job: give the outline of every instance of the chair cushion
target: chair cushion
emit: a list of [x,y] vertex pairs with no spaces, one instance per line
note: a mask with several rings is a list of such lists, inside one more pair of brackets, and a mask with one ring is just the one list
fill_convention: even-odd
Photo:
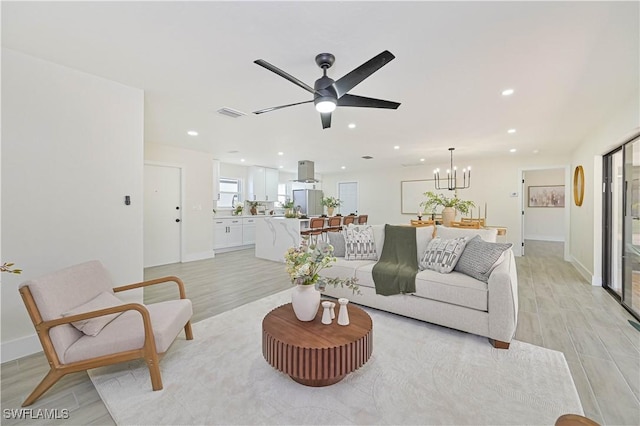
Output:
[[[94,260],[53,272],[41,277],[22,283],[20,287],[28,286],[43,320],[47,321],[59,318],[66,312],[91,300],[103,291],[112,292],[113,282],[108,272],[101,262]],[[61,358],[69,346],[85,335],[68,323],[51,329],[50,336],[58,357]]]
[[[138,311],[127,311],[106,325],[97,336],[83,336],[70,346],[64,354],[62,362],[66,364],[123,351],[139,349],[144,346],[144,328],[142,318]],[[164,353],[175,339],[192,315],[192,305],[190,299],[177,299],[153,304],[145,305],[150,314],[157,352]]]
[[[87,302],[62,314],[65,317],[112,307],[125,304],[111,292],[104,291],[94,298]],[[96,336],[106,325],[117,317],[122,314],[122,312],[72,322],[71,324],[86,335],[92,336]]]
[[428,269],[443,273],[450,273],[455,266],[466,245],[466,237],[461,237],[450,239],[444,239],[437,237],[430,241],[419,264],[421,270]]
[[456,271],[460,272],[487,283],[491,273],[503,255],[504,252],[513,245],[510,243],[497,243],[487,242],[481,239],[478,235],[468,242],[458,262],[455,267]]

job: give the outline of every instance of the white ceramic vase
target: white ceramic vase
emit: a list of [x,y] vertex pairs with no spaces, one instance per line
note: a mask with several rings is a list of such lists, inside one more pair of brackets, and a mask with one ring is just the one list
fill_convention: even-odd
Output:
[[450,226],[451,222],[455,221],[456,215],[457,213],[454,207],[445,207],[442,211],[442,217],[443,225],[446,226]]
[[303,321],[312,321],[316,316],[320,303],[320,292],[316,290],[314,285],[296,285],[292,290],[292,304],[294,312],[298,320]]

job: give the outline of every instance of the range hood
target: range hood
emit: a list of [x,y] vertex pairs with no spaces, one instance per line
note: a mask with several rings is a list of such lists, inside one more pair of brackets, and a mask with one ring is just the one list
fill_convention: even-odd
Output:
[[320,181],[315,179],[314,174],[314,162],[307,160],[298,161],[298,176],[295,182],[315,183]]

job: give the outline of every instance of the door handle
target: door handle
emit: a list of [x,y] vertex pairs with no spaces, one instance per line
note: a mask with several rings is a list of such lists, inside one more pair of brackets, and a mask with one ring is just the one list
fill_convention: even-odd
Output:
[[182,220],[178,219],[175,219],[175,222],[179,222]]

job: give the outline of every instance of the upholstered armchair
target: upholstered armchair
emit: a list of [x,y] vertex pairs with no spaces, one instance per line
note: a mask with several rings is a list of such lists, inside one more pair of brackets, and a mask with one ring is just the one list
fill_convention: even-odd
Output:
[[[113,288],[109,273],[99,261],[89,261],[22,283],[19,290],[35,328],[50,366],[50,371],[26,399],[22,406],[29,406],[66,374],[141,358],[145,361],[149,369],[153,391],[163,388],[159,365],[159,359],[167,350],[184,327],[187,341],[193,339],[190,321],[192,314],[191,301],[185,297],[184,283],[178,277],[167,277]],[[114,293],[167,282],[176,282],[180,299],[145,305],[137,303],[125,303],[116,297]]]

